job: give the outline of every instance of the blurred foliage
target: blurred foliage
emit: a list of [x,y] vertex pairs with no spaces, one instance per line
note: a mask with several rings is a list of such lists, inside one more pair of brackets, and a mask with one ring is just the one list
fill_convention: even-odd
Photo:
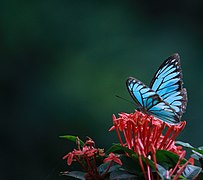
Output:
[[187,125],[180,139],[189,142],[196,147],[203,144],[201,139],[203,126],[201,110],[202,104],[202,81],[203,73],[202,69],[203,63],[202,59],[203,29],[202,14],[203,3],[199,1],[163,1],[131,0],[122,1],[114,0],[93,1],[87,0],[62,0],[58,1],[34,0],[26,1],[2,0],[0,4],[0,77],[1,91],[0,95],[1,111],[1,148],[2,162],[0,168],[0,179],[64,179],[58,176],[59,171],[65,168],[64,163],[61,158],[72,146],[65,141],[57,138],[61,135],[69,134],[78,135],[84,138],[88,135],[94,139],[100,147],[108,147],[117,140],[113,133],[109,133],[108,128],[112,125],[111,115],[122,111],[133,112],[135,107],[115,97],[116,94],[131,100],[125,86],[125,81],[128,76],[133,76],[148,84],[156,70],[165,58],[176,52],[180,53],[184,77],[185,87],[187,88],[189,100],[187,111],[183,118],[187,121]]

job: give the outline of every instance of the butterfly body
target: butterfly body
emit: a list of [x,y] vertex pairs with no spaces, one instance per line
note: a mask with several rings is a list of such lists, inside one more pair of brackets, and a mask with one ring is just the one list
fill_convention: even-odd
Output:
[[135,78],[129,77],[126,82],[127,88],[130,94],[138,106],[138,110],[139,110],[145,113],[150,114],[168,123],[172,124],[176,124],[180,122],[182,115],[185,111],[187,103],[187,93],[185,88],[183,88],[182,76],[182,72],[180,64],[180,58],[178,54],[174,54],[164,61],[160,67],[155,74],[149,87],[148,87],[143,83]]

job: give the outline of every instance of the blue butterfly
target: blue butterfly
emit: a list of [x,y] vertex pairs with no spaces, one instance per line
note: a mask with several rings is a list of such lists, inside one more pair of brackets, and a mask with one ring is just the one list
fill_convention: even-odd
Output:
[[182,73],[180,62],[180,56],[176,53],[164,61],[155,74],[153,78],[149,87],[140,81],[132,77],[129,77],[126,82],[127,88],[130,94],[138,106],[138,110],[143,112],[154,116],[166,122],[171,124],[175,124],[179,123],[182,116],[186,109],[187,103],[187,92],[185,88],[183,88]]

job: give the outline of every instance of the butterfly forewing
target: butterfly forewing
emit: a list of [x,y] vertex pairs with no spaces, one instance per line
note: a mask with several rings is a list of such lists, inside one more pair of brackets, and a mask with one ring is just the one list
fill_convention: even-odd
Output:
[[186,89],[183,88],[182,76],[182,72],[180,62],[180,58],[178,54],[174,54],[164,61],[163,63],[157,71],[154,76],[150,85],[150,88],[156,92],[162,99],[162,100],[166,102],[174,109],[177,114],[181,117],[186,108],[187,102],[187,94]]

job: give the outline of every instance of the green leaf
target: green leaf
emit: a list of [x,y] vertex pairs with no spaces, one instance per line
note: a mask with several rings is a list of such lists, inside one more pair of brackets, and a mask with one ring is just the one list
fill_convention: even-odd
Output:
[[106,154],[111,154],[109,153],[113,152],[124,151],[120,148],[123,147],[119,144],[113,144],[106,152]]
[[[63,136],[58,136],[61,138],[67,139],[76,143],[76,142],[78,138],[77,136],[69,135],[65,135]],[[80,143],[80,146],[83,147],[84,146],[84,142],[83,141],[79,139]]]
[[[139,158],[138,160],[138,155],[132,150],[119,144],[114,144],[108,151],[108,153],[112,152],[116,152],[121,151],[127,153],[129,155],[129,159],[130,158],[134,161],[134,165],[131,167],[128,165],[127,164],[125,161],[128,161],[127,158],[125,160],[123,159],[128,156],[125,155],[121,156],[121,160],[123,164],[122,166],[126,171],[136,173],[134,172],[138,173],[142,172],[140,165]],[[146,160],[143,156],[141,157],[144,165],[147,163],[148,164],[154,169],[155,169],[154,162],[151,160],[147,158]],[[133,166],[136,167],[133,172]]]
[[[164,167],[166,169],[168,169],[175,166],[177,163],[179,159],[179,156],[176,154],[169,151],[163,150],[158,150],[157,149],[156,154],[157,163]],[[187,163],[186,162],[186,161],[184,158],[181,162],[181,164]]]
[[120,156],[120,158],[122,162],[122,168],[128,172],[131,173],[139,174],[142,173],[142,170],[139,163],[139,160],[134,158],[134,159],[131,158],[125,155],[121,155],[123,156]]
[[76,179],[85,180],[85,174],[87,174],[81,171],[70,171],[72,172],[64,173],[65,174],[61,173],[61,175],[63,175],[76,178]]
[[198,174],[203,170],[199,167],[191,165],[187,165],[183,173],[181,174],[187,179],[192,179],[190,180],[194,179],[197,175],[198,177]]
[[112,152],[116,152],[120,151],[124,152],[123,151],[127,153],[129,153],[127,154],[133,158],[138,156],[137,155],[133,150],[132,150],[119,144],[114,144],[113,146],[109,148],[106,152],[108,154]]
[[[115,144],[107,151],[108,153],[112,152],[116,152],[121,151],[126,153],[134,160],[139,163],[138,157],[137,153],[130,149],[119,144]],[[154,164],[152,160],[148,159],[147,160],[148,164],[152,167],[154,168]],[[143,156],[141,157],[143,162],[146,163],[146,160]]]

